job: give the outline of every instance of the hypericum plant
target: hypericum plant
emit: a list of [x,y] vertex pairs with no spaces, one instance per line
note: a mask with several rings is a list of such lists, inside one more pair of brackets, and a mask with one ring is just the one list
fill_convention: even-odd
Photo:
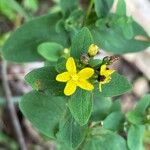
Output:
[[[111,56],[104,56],[101,49],[117,54],[121,54],[129,52],[136,52],[144,49],[150,45],[148,36],[141,26],[136,23],[131,17],[126,17],[125,0],[119,0],[118,3],[116,13],[111,13],[110,10],[114,0],[91,0],[87,12],[82,8],[77,0],[62,0],[57,5],[57,9],[53,9],[53,13],[37,18],[26,23],[14,32],[7,41],[3,48],[3,55],[8,60],[18,62],[45,61],[44,67],[32,71],[26,75],[25,80],[32,86],[33,90],[29,93],[25,94],[19,104],[21,111],[31,122],[41,134],[57,142],[57,149],[64,150],[78,149],[87,150],[141,150],[142,146],[142,141],[144,133],[144,129],[149,120],[147,109],[150,103],[150,96],[148,95],[142,98],[134,109],[126,114],[121,111],[121,107],[120,100],[112,101],[111,97],[117,96],[131,90],[131,85],[127,79],[117,73],[118,70],[110,69],[110,65],[119,57]],[[139,36],[145,37],[139,40]],[[94,57],[98,55],[100,57]]]

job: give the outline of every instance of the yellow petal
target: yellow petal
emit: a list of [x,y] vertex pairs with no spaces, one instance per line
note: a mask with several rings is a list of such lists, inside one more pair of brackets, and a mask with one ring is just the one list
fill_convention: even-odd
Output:
[[94,73],[94,69],[90,68],[85,68],[81,70],[78,74],[79,78],[83,79],[87,79],[91,77]]
[[94,89],[94,86],[92,84],[85,80],[79,80],[77,83],[78,86],[83,89],[86,90],[90,91]]
[[106,65],[102,65],[100,69],[100,75],[105,75],[106,70],[107,66]]
[[102,65],[100,69],[100,75],[110,76],[111,74],[115,72],[115,70],[107,69],[107,66],[106,65]]
[[64,72],[60,74],[59,73],[56,77],[56,80],[62,82],[68,82],[66,81],[70,80],[70,74],[68,72]]
[[71,57],[69,57],[66,63],[66,69],[69,71],[67,72],[76,73],[76,67],[74,59]]
[[64,94],[68,96],[72,95],[76,90],[76,84],[73,80],[69,80],[71,81],[68,81],[66,85],[64,90]]

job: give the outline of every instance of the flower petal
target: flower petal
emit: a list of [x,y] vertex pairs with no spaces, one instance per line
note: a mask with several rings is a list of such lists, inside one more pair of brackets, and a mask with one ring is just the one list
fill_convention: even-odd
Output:
[[107,66],[106,65],[102,65],[100,69],[100,75],[110,76],[111,74],[115,72],[115,70],[107,69]]
[[66,69],[69,71],[67,72],[76,73],[76,67],[75,62],[73,58],[74,57],[69,57],[66,63]]
[[68,72],[64,72],[62,73],[57,75],[56,77],[56,81],[64,82],[68,82],[66,81],[70,80],[70,74]]
[[79,78],[83,79],[87,79],[91,77],[94,73],[94,69],[90,68],[87,67],[87,68],[82,69],[78,74]]
[[72,95],[76,90],[76,84],[73,80],[69,80],[71,81],[68,81],[66,85],[64,90],[64,94],[68,96]]
[[90,91],[94,89],[94,86],[92,84],[85,80],[80,80],[77,82],[77,86],[78,86],[83,89],[86,90]]

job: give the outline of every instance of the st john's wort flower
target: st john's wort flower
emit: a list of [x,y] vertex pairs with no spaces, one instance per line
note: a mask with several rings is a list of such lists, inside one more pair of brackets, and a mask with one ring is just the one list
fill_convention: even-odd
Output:
[[99,82],[99,89],[101,93],[102,91],[102,85],[109,83],[111,80],[111,75],[116,71],[114,70],[109,69],[105,64],[101,66],[100,70],[99,79],[98,78]]
[[76,65],[74,59],[71,57],[69,57],[66,63],[66,70],[68,71],[59,74],[56,76],[56,80],[60,82],[67,82],[64,90],[64,94],[68,96],[72,95],[72,94],[76,91],[77,87],[83,88],[82,89],[90,91],[94,89],[94,87],[88,80],[94,73],[94,69],[87,67],[83,69],[78,72],[77,71]]

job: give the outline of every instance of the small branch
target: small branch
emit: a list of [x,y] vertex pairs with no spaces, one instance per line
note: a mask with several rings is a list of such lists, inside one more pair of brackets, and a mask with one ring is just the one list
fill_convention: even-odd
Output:
[[94,2],[94,0],[90,0],[89,6],[88,6],[85,18],[84,23],[85,24],[91,12]]
[[86,16],[86,20],[88,18],[91,12],[94,2],[94,0],[91,0],[87,10]]
[[27,150],[27,149],[23,135],[19,121],[17,116],[13,102],[11,99],[12,97],[10,88],[8,83],[7,76],[7,63],[4,59],[2,62],[2,79],[4,91],[5,92],[6,104],[9,111],[11,120],[14,127],[15,132],[17,137],[18,142],[20,146],[20,149],[23,150]]

